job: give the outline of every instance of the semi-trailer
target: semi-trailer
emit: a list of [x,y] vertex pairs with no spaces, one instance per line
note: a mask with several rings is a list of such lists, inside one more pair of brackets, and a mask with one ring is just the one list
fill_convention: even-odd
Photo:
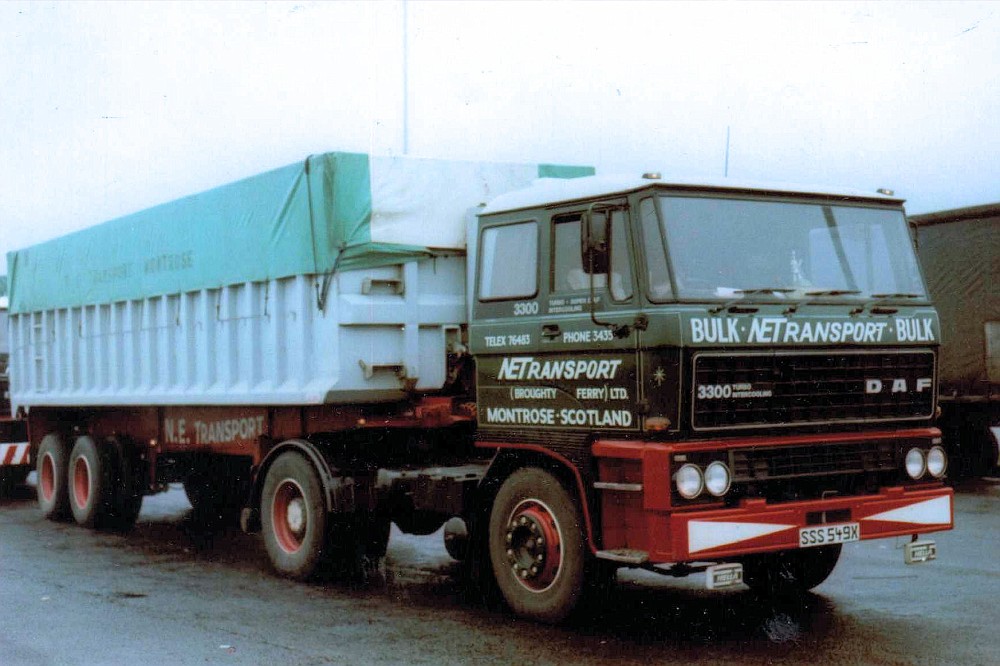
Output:
[[953,476],[969,477],[992,473],[1000,463],[1000,203],[996,203],[911,216],[918,253],[932,298],[941,317],[942,333],[939,367],[939,402],[942,412],[939,424],[943,432],[946,449],[952,461]]
[[925,534],[953,527],[953,493],[944,483],[947,461],[935,421],[939,323],[919,270],[901,199],[879,193],[719,180],[597,176],[586,167],[433,160],[333,152],[8,254],[12,409],[28,423],[42,514],[89,527],[134,523],[144,497],[181,481],[195,509],[237,510],[244,530],[261,532],[271,566],[280,574],[302,580],[333,564],[349,566],[385,555],[391,521],[407,533],[431,534],[445,524],[448,550],[523,617],[560,622],[621,566],[677,575],[704,572],[708,588],[745,584],[760,593],[787,594],[811,589],[829,577],[846,542],[900,537],[907,564],[936,558],[936,545]]

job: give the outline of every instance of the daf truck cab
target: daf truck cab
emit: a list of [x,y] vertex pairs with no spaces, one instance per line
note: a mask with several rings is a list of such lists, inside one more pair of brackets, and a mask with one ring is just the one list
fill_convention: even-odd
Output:
[[[478,442],[521,462],[532,457],[578,502],[526,492],[515,475],[507,479],[494,506],[489,536],[492,565],[508,602],[538,617],[572,602],[585,567],[566,562],[575,547],[587,552],[599,569],[625,565],[681,573],[707,569],[709,587],[743,582],[760,591],[809,590],[830,575],[846,542],[893,536],[908,536],[906,562],[933,559],[936,545],[915,535],[952,527],[951,491],[942,482],[948,464],[935,426],[938,318],[927,297],[899,199],[879,194],[721,182],[664,182],[654,176],[630,179],[596,177],[538,183],[535,187],[499,197],[483,210],[470,256],[475,265],[469,345],[477,361]],[[579,524],[583,535],[567,539]],[[503,488],[517,481],[508,498]]]

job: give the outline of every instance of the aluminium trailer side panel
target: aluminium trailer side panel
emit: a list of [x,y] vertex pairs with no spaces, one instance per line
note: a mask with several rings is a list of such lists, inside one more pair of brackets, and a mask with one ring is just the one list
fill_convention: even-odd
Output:
[[465,317],[465,258],[460,253],[386,266],[339,272],[331,276],[307,275],[111,303],[54,309],[11,315],[12,397],[14,408],[44,406],[233,405],[312,405],[341,402],[376,402],[402,399],[408,390],[435,391],[445,386],[448,346],[457,342]]
[[592,175],[592,167],[438,160],[332,152],[165,204],[8,254],[12,344],[12,400],[14,407],[151,405],[308,405],[396,400],[409,391],[434,391],[444,386],[447,349],[465,322],[465,224],[468,211],[497,195],[543,178]]

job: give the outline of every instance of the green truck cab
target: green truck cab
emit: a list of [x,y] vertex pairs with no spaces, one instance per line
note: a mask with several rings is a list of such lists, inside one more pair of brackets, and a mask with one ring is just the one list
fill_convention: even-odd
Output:
[[907,562],[934,558],[935,545],[915,535],[952,527],[951,492],[941,481],[947,467],[939,431],[934,427],[939,324],[918,269],[900,199],[879,194],[746,184],[664,181],[652,175],[636,179],[592,178],[541,182],[532,188],[500,197],[480,212],[476,234],[470,234],[470,349],[476,360],[478,443],[521,458],[530,454],[581,501],[579,509],[559,515],[560,500],[516,493],[490,527],[491,555],[501,588],[516,609],[543,619],[577,598],[563,576],[571,548],[554,555],[534,543],[538,533],[563,542],[578,523],[596,567],[634,566],[684,573],[707,568],[709,588],[744,582],[757,589],[812,588],[829,576],[846,541],[912,534]]

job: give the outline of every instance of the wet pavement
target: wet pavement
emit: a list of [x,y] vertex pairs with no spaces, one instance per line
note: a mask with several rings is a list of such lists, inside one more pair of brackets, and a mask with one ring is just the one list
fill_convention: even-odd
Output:
[[925,565],[904,566],[901,539],[848,544],[837,568],[825,583],[799,602],[765,602],[743,589],[712,593],[702,589],[702,575],[678,580],[644,572],[622,572],[610,593],[592,606],[586,618],[562,627],[539,626],[483,604],[462,580],[462,567],[447,556],[440,534],[415,538],[394,530],[385,564],[362,580],[303,584],[271,576],[261,540],[230,529],[210,528],[194,520],[181,488],[147,499],[135,530],[127,534],[88,531],[69,524],[42,521],[30,486],[0,502],[0,664],[446,664],[940,664],[996,664],[1000,656],[1000,483],[979,482],[961,487],[956,503],[956,531],[937,534],[939,560]]

